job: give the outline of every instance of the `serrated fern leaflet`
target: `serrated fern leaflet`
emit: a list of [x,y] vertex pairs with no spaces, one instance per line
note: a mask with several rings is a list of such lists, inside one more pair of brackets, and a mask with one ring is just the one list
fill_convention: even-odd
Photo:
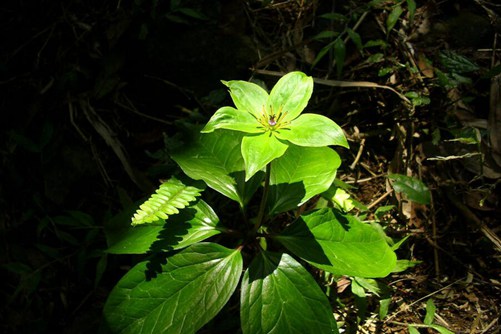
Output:
[[169,216],[179,213],[179,209],[182,209],[189,205],[189,203],[195,201],[197,196],[199,196],[202,190],[192,186],[187,186],[175,178],[172,178],[161,184],[154,194],[145,202],[141,205],[132,218],[132,226],[158,221],[160,219],[168,219]]

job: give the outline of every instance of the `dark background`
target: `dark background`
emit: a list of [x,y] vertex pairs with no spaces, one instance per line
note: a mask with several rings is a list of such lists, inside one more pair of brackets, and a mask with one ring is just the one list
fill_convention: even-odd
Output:
[[[499,165],[489,175],[460,163],[417,163],[432,152],[450,155],[458,153],[445,145],[428,148],[439,131],[439,141],[452,138],[457,131],[466,129],[463,106],[456,101],[466,101],[469,119],[489,121],[491,76],[487,75],[499,60],[499,53],[478,50],[491,48],[500,31],[499,5],[487,2],[425,1],[419,4],[412,26],[406,12],[390,35],[384,32],[384,23],[395,3],[388,1],[369,9],[363,1],[147,1],[78,1],[18,0],[0,4],[0,217],[2,297],[1,328],[4,333],[94,333],[99,325],[102,308],[111,288],[137,259],[133,257],[106,256],[105,223],[129,219],[137,204],[153,191],[162,178],[167,178],[177,169],[168,156],[169,150],[179,144],[175,135],[182,131],[181,122],[204,124],[219,106],[232,104],[220,80],[254,80],[271,87],[278,78],[258,70],[285,72],[299,69],[317,78],[375,82],[393,87],[402,92],[417,91],[433,100],[410,113],[399,97],[387,90],[333,87],[317,85],[309,109],[330,116],[348,132],[352,149],[340,152],[345,162],[339,174],[351,181],[392,170],[405,173],[404,165],[410,166],[431,187],[434,201],[431,208],[414,208],[410,218],[396,209],[387,220],[394,237],[413,236],[401,255],[424,263],[405,273],[390,278],[397,302],[414,305],[412,311],[400,312],[394,321],[417,322],[423,314],[423,306],[415,301],[452,283],[453,295],[440,296],[450,327],[463,331],[480,318],[476,328],[493,330],[500,325],[493,321],[499,314],[499,251],[495,243],[499,229]],[[339,24],[320,18],[323,13],[340,13],[351,19],[347,24],[352,26],[364,11],[369,13],[357,30],[363,41],[387,40],[383,61],[367,62],[374,49],[359,53],[353,42],[347,42],[344,69],[337,76],[332,50],[313,67],[312,61],[329,41],[312,39],[320,31],[340,29]],[[466,75],[472,80],[449,90],[439,83],[438,75],[426,76],[426,66],[417,63],[418,73],[397,67],[423,55],[439,69],[439,52],[450,49],[475,61],[480,69]],[[386,192],[384,177],[359,185],[352,195],[367,205]],[[220,316],[205,332],[223,332],[239,322]],[[368,135],[361,166],[350,169],[361,142],[356,133]],[[379,332],[396,332],[406,327],[395,323],[384,323]],[[403,140],[408,155],[396,139],[399,125],[408,131]],[[340,292],[338,297],[353,306],[352,295]],[[494,233],[494,242],[487,238],[480,222]],[[380,204],[398,204],[398,197],[390,196]],[[381,69],[393,67],[394,76],[380,74]],[[369,311],[374,312],[378,302],[373,302]],[[416,48],[410,57],[409,44]]]

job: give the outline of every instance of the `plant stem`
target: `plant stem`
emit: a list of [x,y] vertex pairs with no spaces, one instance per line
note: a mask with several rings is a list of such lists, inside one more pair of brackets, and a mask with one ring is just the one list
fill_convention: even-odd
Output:
[[252,234],[255,235],[262,224],[264,220],[264,214],[268,195],[269,189],[270,178],[271,170],[271,163],[266,164],[266,169],[265,182],[264,187],[263,194],[260,205],[257,219],[253,229]]

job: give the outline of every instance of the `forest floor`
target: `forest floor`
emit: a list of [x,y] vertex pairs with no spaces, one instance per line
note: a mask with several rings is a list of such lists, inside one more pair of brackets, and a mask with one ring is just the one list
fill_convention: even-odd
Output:
[[[176,133],[176,121],[205,122],[219,106],[227,104],[227,93],[218,80],[251,80],[270,86],[282,75],[293,70],[301,70],[315,78],[315,92],[308,109],[331,117],[344,129],[351,149],[339,151],[344,161],[337,178],[351,186],[348,193],[361,204],[354,211],[380,224],[394,241],[408,237],[398,251],[400,258],[410,260],[415,265],[381,280],[391,298],[386,311],[382,312],[381,295],[369,291],[364,304],[355,298],[345,277],[321,281],[336,294],[335,313],[344,333],[409,333],[409,324],[421,332],[437,332],[428,325],[438,325],[455,333],[492,334],[501,332],[501,224],[501,6],[493,1],[408,1],[207,1],[173,1],[162,4],[146,1],[83,4],[75,0],[62,4],[28,1],[1,5],[1,36],[5,46],[0,52],[0,104],[2,111],[0,154],[0,230],[1,242],[0,267],[6,282],[2,287],[1,331],[5,333],[95,333],[107,294],[134,260],[101,256],[107,244],[101,229],[105,221],[129,218],[136,201],[148,195],[175,168],[166,152]],[[393,191],[388,174],[401,174],[421,180],[431,191],[431,202],[426,205],[407,200],[407,194]]]

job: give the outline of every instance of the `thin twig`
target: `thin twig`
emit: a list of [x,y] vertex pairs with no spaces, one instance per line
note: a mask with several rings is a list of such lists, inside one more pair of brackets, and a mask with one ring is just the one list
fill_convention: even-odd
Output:
[[[420,298],[416,300],[408,305],[406,306],[409,308],[414,305],[428,298],[429,298],[442,291],[449,288],[459,282],[463,280],[463,278],[462,278],[453,282],[448,285],[443,287]],[[387,323],[397,315],[404,310],[400,309],[388,317],[384,322]]]
[[[380,85],[376,83],[365,81],[350,81],[330,80],[317,78],[313,78],[314,82],[318,84],[327,86],[336,87],[350,87],[375,88],[386,89],[391,91],[396,94],[404,101],[409,104],[411,104],[410,100],[402,94],[397,91],[393,88],[385,85]],[[260,74],[280,77],[286,74],[284,73],[276,71],[254,69],[254,72]]]
[[393,189],[388,191],[380,197],[375,201],[371,203],[371,204],[367,206],[367,209],[371,209],[372,208],[378,204],[382,201],[388,196],[392,193],[393,193]]
[[363,151],[365,144],[365,138],[361,140],[359,149],[356,156],[354,161],[353,162],[350,166],[350,169],[354,170],[359,161]]
[[126,105],[119,101],[115,101],[116,104],[121,107],[138,115],[145,118],[165,124],[170,125],[172,125],[172,122],[166,121],[162,119],[142,113],[135,107],[128,97],[124,95],[124,98],[128,105]]
[[385,174],[379,174],[381,175],[377,175],[360,179],[356,180],[345,180],[347,181],[341,180],[344,182],[348,184],[356,184],[368,182],[373,180],[377,178],[384,177],[387,175]]
[[73,105],[71,101],[68,101],[68,109],[70,117],[70,122],[77,131],[84,141],[85,142],[89,141],[88,140],[88,139],[85,135],[80,129],[76,123],[74,119],[74,109]]

